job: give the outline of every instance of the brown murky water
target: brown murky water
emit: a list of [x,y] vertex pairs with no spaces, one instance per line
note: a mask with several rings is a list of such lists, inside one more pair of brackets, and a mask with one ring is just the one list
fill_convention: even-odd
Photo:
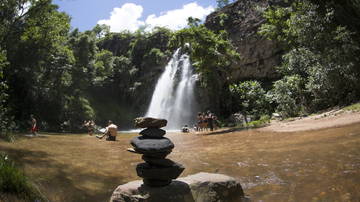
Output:
[[[354,125],[306,132],[286,133],[270,133],[260,132],[255,129],[225,133],[205,134],[191,134],[169,133],[165,136],[174,142],[175,148],[168,158],[185,166],[185,170],[180,177],[203,172],[226,174],[240,179],[245,193],[253,201],[335,201],[360,201],[360,147],[360,124]],[[44,177],[48,180],[43,185],[44,192],[52,201],[77,202],[85,201],[89,202],[108,201],[113,191],[118,185],[141,179],[136,174],[135,167],[137,163],[143,162],[140,155],[130,153],[125,150],[131,146],[130,141],[137,133],[118,134],[118,142],[109,142],[82,134],[42,134],[38,137],[20,136],[15,143],[10,143],[0,140],[0,153],[8,154],[11,160],[21,163],[33,177]]]

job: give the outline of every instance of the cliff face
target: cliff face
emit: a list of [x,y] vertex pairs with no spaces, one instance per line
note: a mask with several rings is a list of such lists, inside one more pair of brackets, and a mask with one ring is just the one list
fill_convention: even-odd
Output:
[[221,10],[211,13],[206,19],[205,26],[212,31],[216,32],[222,29],[226,30],[228,32],[228,36],[232,43],[232,44],[241,55],[242,59],[241,61],[233,64],[233,68],[231,72],[232,80],[231,78],[230,83],[237,83],[241,81],[253,79],[261,81],[271,81],[279,76],[276,72],[274,67],[279,64],[281,57],[281,50],[276,41],[271,41],[257,33],[260,26],[268,20],[264,19],[261,12],[256,10],[256,6],[266,7],[270,5],[274,5],[285,6],[284,1],[277,0],[273,1],[267,0],[254,0],[250,1],[246,0],[240,0],[221,9]]

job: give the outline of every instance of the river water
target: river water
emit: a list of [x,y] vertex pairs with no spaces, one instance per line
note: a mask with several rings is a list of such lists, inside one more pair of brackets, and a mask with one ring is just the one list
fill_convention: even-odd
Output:
[[[200,172],[218,173],[224,174],[240,179],[245,193],[251,201],[327,201],[360,201],[360,124],[353,125],[305,132],[283,133],[271,133],[261,132],[255,129],[240,131],[219,132],[211,134],[199,133],[182,134],[175,132],[165,134],[175,144],[175,148],[168,158],[183,165],[185,169],[180,178]],[[23,166],[28,174],[35,178],[45,178],[41,188],[51,201],[73,202],[93,202],[108,201],[112,193],[117,186],[135,180],[142,180],[136,174],[135,168],[136,164],[143,162],[140,155],[127,152],[126,148],[131,148],[130,140],[139,133],[119,133],[116,142],[109,142],[92,137],[85,134],[58,134],[42,133],[37,137],[20,135],[13,144],[0,139],[0,153],[9,155],[9,161],[14,161]]]

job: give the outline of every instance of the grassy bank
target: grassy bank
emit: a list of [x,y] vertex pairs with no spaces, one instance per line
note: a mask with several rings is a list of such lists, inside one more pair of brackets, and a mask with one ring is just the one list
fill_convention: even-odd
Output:
[[28,201],[48,201],[47,197],[39,190],[38,186],[40,186],[39,179],[35,180],[30,178],[25,174],[24,170],[20,169],[15,163],[10,163],[6,161],[8,157],[7,155],[2,155],[0,161],[0,188],[1,192],[10,194],[25,200]]

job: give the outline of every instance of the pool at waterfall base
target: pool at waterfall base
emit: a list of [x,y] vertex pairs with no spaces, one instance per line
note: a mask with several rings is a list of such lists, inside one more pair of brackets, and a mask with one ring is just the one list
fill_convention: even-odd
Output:
[[[218,131],[211,133],[191,133],[169,132],[165,135],[176,145],[168,158],[183,165],[185,169],[179,177],[184,177],[201,172],[216,173],[224,174],[239,179],[246,195],[252,201],[360,201],[360,174],[360,150],[358,146],[360,142],[360,124],[351,125],[311,131],[286,133],[264,132],[254,129],[239,131]],[[64,134],[42,133],[38,136],[19,135],[14,143],[0,139],[0,152],[9,156],[8,161],[13,161],[22,166],[28,174],[35,178],[45,178],[40,189],[49,197],[50,201],[88,201],[92,202],[109,201],[112,193],[117,186],[135,180],[141,180],[136,173],[135,166],[143,161],[140,155],[127,152],[126,148],[131,148],[130,140],[139,135],[137,131],[133,133],[119,133],[115,142],[102,140],[83,134]]]

